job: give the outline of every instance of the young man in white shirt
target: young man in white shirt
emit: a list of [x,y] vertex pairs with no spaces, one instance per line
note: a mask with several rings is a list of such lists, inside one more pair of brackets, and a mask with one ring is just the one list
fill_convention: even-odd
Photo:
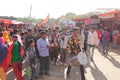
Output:
[[97,34],[95,30],[94,31],[94,27],[91,27],[88,33],[88,49],[90,54],[90,58],[92,62],[94,62],[93,57],[94,53],[94,49],[97,43]]

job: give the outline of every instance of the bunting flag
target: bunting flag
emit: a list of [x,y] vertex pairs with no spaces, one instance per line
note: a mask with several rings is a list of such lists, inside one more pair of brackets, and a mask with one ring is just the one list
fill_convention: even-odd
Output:
[[57,26],[56,25],[54,18],[51,23],[51,25],[53,28]]
[[37,24],[37,27],[45,26],[46,24],[49,20],[49,13],[48,16],[44,19],[43,20],[43,21]]
[[57,20],[56,22],[59,24],[61,21],[62,20],[66,17],[63,15],[61,15]]
[[85,20],[83,28],[85,28],[85,26],[90,24],[91,20],[91,17],[90,16]]

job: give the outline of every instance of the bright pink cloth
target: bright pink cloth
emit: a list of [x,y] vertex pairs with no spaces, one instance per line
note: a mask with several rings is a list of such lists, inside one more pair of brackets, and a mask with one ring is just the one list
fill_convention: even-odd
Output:
[[4,44],[4,40],[3,37],[0,37],[0,43]]

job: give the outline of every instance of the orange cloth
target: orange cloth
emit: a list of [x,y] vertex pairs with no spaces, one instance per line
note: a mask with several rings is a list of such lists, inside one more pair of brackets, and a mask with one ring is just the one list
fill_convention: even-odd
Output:
[[115,38],[117,38],[118,40],[119,35],[119,31],[116,31],[114,37]]
[[0,80],[6,80],[6,75],[3,68],[1,66],[0,68]]
[[5,41],[6,42],[10,42],[10,38],[9,33],[8,31],[4,31],[3,33],[3,37]]

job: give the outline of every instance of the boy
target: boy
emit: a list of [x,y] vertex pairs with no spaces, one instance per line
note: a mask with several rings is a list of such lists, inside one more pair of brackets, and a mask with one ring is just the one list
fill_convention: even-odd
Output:
[[33,39],[29,39],[31,40],[28,40],[28,49],[26,51],[26,60],[25,58],[27,65],[29,65],[31,69],[31,73],[29,77],[30,80],[33,80],[35,72],[35,44]]

